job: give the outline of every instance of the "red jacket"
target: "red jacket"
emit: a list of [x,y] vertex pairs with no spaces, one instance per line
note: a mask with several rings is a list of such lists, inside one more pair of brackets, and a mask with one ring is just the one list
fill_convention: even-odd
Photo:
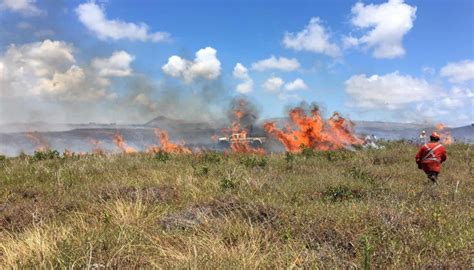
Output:
[[431,172],[440,172],[441,168],[441,163],[443,163],[447,158],[446,150],[444,146],[439,143],[435,142],[431,142],[423,145],[419,150],[416,156],[416,161],[420,169],[423,169],[426,173]]

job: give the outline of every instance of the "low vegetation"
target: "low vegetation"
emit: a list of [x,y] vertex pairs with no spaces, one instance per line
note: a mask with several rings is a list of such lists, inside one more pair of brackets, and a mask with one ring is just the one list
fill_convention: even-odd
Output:
[[306,150],[301,154],[239,155],[209,152],[191,155],[155,154],[133,154],[93,155],[66,157],[54,151],[15,158],[0,157],[0,268],[191,268],[208,269],[289,268],[324,269],[347,268],[376,269],[382,268],[401,269],[467,269],[473,267],[474,227],[473,205],[474,191],[474,148],[464,143],[447,146],[449,156],[437,186],[432,185],[414,163],[416,146],[400,142],[386,144],[383,150],[369,150],[321,152]]

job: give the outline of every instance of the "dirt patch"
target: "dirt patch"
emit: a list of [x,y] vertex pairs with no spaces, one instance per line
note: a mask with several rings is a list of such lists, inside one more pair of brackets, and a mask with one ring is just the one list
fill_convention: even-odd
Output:
[[141,187],[123,186],[119,186],[121,187],[111,189],[107,187],[100,194],[100,199],[102,200],[121,199],[129,201],[136,201],[140,200],[146,203],[154,203],[158,202],[165,203],[177,200],[180,196],[180,192],[177,188],[168,186],[161,186]]
[[45,199],[43,200],[36,197],[34,198],[21,199],[0,204],[0,230],[17,231],[22,231],[31,225],[43,222],[45,220],[50,219],[62,214],[78,209],[78,206],[72,203],[61,204],[60,202]]
[[277,210],[269,206],[262,204],[245,203],[235,199],[225,199],[221,200],[217,200],[201,205],[196,205],[179,212],[163,217],[160,222],[162,227],[167,230],[180,229],[189,229],[204,223],[210,219],[217,219],[231,217],[238,217],[246,220],[251,223],[263,224],[271,226],[275,226],[279,219],[279,214]]

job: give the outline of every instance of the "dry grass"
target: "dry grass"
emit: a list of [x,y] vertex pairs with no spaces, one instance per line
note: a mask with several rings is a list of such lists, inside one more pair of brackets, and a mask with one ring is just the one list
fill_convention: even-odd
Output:
[[323,268],[389,268],[393,269],[420,268],[473,268],[474,224],[473,200],[474,196],[474,149],[463,143],[447,147],[449,156],[437,186],[432,186],[414,163],[415,146],[399,142],[387,144],[385,150],[349,152],[343,151],[322,153],[306,152],[302,155],[273,154],[265,157],[211,153],[192,155],[153,156],[148,154],[95,156],[77,158],[36,160],[30,157],[0,160],[0,268],[153,268]]

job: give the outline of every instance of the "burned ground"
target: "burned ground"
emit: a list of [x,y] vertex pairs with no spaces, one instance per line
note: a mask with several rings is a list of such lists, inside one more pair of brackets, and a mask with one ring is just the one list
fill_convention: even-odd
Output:
[[473,267],[472,254],[473,238],[472,199],[474,195],[474,148],[465,144],[448,145],[448,161],[444,166],[439,186],[432,186],[414,163],[415,146],[403,143],[387,143],[382,150],[337,151],[325,152],[304,151],[300,154],[247,155],[206,152],[190,155],[169,154],[165,155],[141,154],[89,155],[81,157],[65,158],[53,155],[44,159],[25,156],[0,160],[0,268],[65,268],[70,267],[89,268],[318,268],[331,269],[338,268],[451,269],[467,269]]

